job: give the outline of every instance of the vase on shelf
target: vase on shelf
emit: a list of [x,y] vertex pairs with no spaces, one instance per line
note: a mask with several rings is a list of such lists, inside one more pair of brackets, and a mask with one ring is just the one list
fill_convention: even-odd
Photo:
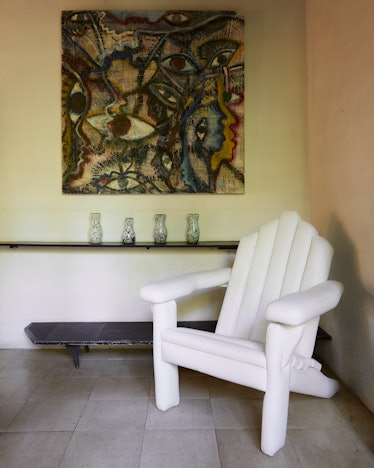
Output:
[[122,240],[124,244],[131,244],[135,243],[136,238],[134,226],[134,218],[128,217],[126,218],[125,219],[125,224],[122,236]]
[[165,244],[166,242],[167,236],[166,219],[166,215],[164,214],[156,214],[155,217],[155,226],[153,234],[155,244]]
[[189,213],[187,217],[188,222],[187,227],[187,242],[191,244],[197,244],[199,240],[200,233],[199,224],[199,215],[195,213]]
[[103,230],[101,224],[101,214],[99,213],[91,213],[90,216],[89,242],[89,243],[94,244],[100,244],[102,241]]

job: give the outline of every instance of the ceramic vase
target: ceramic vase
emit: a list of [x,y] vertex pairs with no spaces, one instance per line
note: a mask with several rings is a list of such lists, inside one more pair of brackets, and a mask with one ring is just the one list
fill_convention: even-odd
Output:
[[99,213],[91,213],[90,218],[89,240],[90,244],[100,244],[102,241],[103,230],[101,224],[101,214]]
[[191,244],[197,244],[199,240],[200,233],[199,224],[199,215],[195,213],[189,213],[187,217],[188,222],[187,229],[187,242]]
[[155,226],[153,234],[155,244],[165,244],[166,242],[167,236],[166,219],[166,215],[164,214],[156,214],[155,217]]
[[125,218],[125,224],[123,233],[122,238],[123,243],[126,244],[132,244],[135,242],[136,238],[134,226],[134,218]]

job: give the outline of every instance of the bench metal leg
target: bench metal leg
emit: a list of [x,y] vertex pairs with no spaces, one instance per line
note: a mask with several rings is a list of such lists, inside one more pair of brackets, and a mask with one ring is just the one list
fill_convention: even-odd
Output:
[[65,346],[72,354],[74,364],[77,369],[79,368],[79,350],[80,346],[78,345],[74,345],[66,344]]

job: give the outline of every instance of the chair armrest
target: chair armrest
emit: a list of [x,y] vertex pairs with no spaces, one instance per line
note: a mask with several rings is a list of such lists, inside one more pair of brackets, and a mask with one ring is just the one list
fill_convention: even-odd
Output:
[[140,290],[140,297],[144,300],[154,303],[162,303],[177,299],[188,295],[195,291],[224,285],[229,281],[231,270],[231,268],[224,268],[215,270],[205,271],[179,276],[162,280],[143,286]]
[[330,280],[319,284],[307,290],[286,295],[268,304],[266,312],[266,318],[270,321],[280,323],[287,325],[296,326],[304,323],[333,309],[338,303],[343,292],[343,285],[339,282]]

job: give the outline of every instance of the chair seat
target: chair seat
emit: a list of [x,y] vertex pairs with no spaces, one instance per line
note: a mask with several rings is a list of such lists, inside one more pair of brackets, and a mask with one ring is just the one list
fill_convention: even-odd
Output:
[[169,343],[203,352],[259,367],[266,368],[266,361],[264,348],[264,344],[248,340],[221,335],[214,333],[193,329],[179,327],[166,329],[162,331],[162,340]]
[[[225,358],[246,364],[263,368],[266,368],[265,344],[240,338],[235,338],[201,330],[181,327],[164,329],[161,334],[164,342]],[[321,364],[313,358],[308,358],[297,354],[293,354],[290,359],[290,364],[292,368],[303,370],[310,368],[321,370]]]

